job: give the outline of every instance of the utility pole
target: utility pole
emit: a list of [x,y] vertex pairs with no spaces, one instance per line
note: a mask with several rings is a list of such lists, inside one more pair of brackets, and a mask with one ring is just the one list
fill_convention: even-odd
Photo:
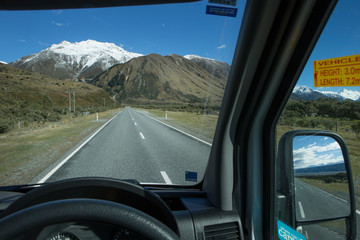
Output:
[[74,115],[76,110],[75,109],[76,109],[75,106],[75,96],[76,92],[73,92],[74,101]]
[[104,99],[104,111],[106,109],[106,105],[105,98]]
[[338,118],[336,118],[336,132],[338,132]]
[[69,114],[71,114],[71,100],[70,91],[68,91],[69,97],[68,96],[69,100]]

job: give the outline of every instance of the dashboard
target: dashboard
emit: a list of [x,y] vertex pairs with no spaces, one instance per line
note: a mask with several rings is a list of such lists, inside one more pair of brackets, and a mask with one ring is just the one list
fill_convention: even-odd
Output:
[[87,239],[100,240],[104,239],[119,240],[131,240],[129,239],[138,240],[145,240],[142,236],[123,227],[116,227],[108,225],[97,223],[91,223],[71,223],[61,224],[49,226],[38,232],[35,231],[32,235],[37,239],[54,240],[82,240]]
[[[0,231],[2,226],[2,221],[6,218],[8,214],[15,214],[25,207],[38,204],[42,202],[50,202],[59,198],[79,198],[80,196],[88,198],[97,198],[106,196],[107,200],[125,203],[142,212],[144,211],[153,218],[157,219],[163,223],[181,239],[197,239],[201,240],[208,239],[227,239],[230,237],[233,239],[243,239],[243,233],[241,223],[238,214],[234,211],[223,211],[214,207],[208,200],[205,193],[197,190],[162,189],[144,189],[139,186],[131,186],[126,183],[116,182],[112,189],[108,187],[114,184],[113,180],[96,180],[83,179],[57,184],[51,184],[45,187],[36,187],[32,190],[26,193],[11,191],[0,191]],[[86,220],[75,220],[73,221],[61,221],[54,223],[43,222],[41,226],[36,227],[21,235],[18,239],[51,240],[62,240],[109,239],[109,240],[124,239],[149,239],[147,237],[134,230],[124,226],[106,223],[92,219]],[[135,195],[140,195],[143,197],[136,199]],[[136,191],[140,191],[137,194],[133,195]],[[73,212],[77,212],[76,207]]]

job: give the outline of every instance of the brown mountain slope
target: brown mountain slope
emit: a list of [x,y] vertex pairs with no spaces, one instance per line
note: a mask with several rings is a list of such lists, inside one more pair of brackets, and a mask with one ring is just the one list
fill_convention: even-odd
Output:
[[103,110],[104,100],[108,103],[113,103],[113,101],[108,93],[102,89],[86,83],[55,79],[44,76],[37,73],[33,73],[18,69],[4,64],[0,64],[0,115],[2,116],[0,120],[0,133],[5,132],[13,128],[19,121],[27,123],[36,122],[58,121],[63,114],[67,114],[69,110],[69,91],[70,95],[73,112],[73,101],[74,97],[73,92],[76,92],[75,96],[76,102],[76,113],[85,112],[91,112]]
[[219,106],[221,102],[227,78],[222,75],[219,77],[211,75],[208,71],[192,61],[177,55],[161,56],[154,53],[149,55],[133,59],[125,63],[114,66],[98,75],[93,79],[92,83],[107,90],[119,100],[126,102],[143,102],[146,100],[151,100],[162,103],[202,103],[206,102],[212,105]]

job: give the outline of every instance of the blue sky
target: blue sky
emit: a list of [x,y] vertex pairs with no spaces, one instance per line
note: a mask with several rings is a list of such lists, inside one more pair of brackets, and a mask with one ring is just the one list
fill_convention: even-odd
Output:
[[193,54],[216,59],[231,63],[244,7],[244,1],[239,1],[237,18],[208,15],[205,14],[207,2],[201,2],[176,5],[172,4],[148,6],[93,9],[46,11],[28,11],[0,12],[0,18],[2,22],[6,22],[6,28],[2,30],[2,36],[7,36],[0,39],[0,61],[11,62],[23,56],[38,52],[48,47],[52,44],[57,44],[64,40],[75,42],[91,39],[102,42],[111,42],[129,51],[144,54],[157,53],[163,55],[174,53],[181,55]]
[[[161,5],[137,7],[127,7],[92,9],[44,11],[0,11],[0,19],[2,23],[2,36],[0,40],[0,60],[7,62],[15,61],[21,57],[38,52],[48,47],[52,44],[57,44],[64,40],[75,42],[91,39],[103,42],[111,42],[129,51],[144,54],[157,53],[163,55],[174,53],[181,55],[192,54],[215,59],[231,64],[237,38],[246,1],[238,0],[237,6],[238,12],[237,18],[205,15],[207,1],[176,5]],[[360,54],[360,0],[340,0],[307,64],[298,82],[297,86],[307,86],[314,89],[313,78],[312,61],[357,54]],[[338,91],[344,88],[316,88],[323,91]],[[350,87],[349,90],[360,91],[360,87]]]
[[[343,89],[343,87],[338,87],[316,88],[314,87],[312,62],[318,60],[333,58],[352,55],[360,54],[360,0],[340,0],[337,5],[325,28],[312,53],[297,84],[299,86],[305,86],[322,91],[339,91]],[[360,87],[346,87],[347,90],[360,91]]]
[[294,169],[321,166],[330,165],[340,163],[344,163],[344,161],[341,149],[338,143],[334,139],[330,137],[318,136],[295,136],[293,143],[293,149]]

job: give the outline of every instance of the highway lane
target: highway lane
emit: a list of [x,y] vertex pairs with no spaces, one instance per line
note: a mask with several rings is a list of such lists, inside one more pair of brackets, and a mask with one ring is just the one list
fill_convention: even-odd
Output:
[[205,171],[210,150],[210,146],[164,125],[131,108],[126,108],[87,143],[51,176],[46,182],[50,182],[70,178],[88,176],[97,176],[112,177],[122,179],[135,179],[140,182],[151,183],[194,184],[194,182],[189,182],[185,181],[185,171],[194,171],[198,173],[198,179],[201,180]]
[[[315,220],[327,218],[333,218],[343,216],[350,214],[350,206],[347,200],[341,198],[333,195],[315,187],[302,181],[295,179],[295,184],[296,192],[295,196],[296,212],[296,216],[297,220]],[[344,220],[339,220],[339,222],[333,224],[329,223],[320,225],[311,225],[303,226],[303,230],[302,234],[308,238],[306,239],[343,239],[346,233],[345,224],[342,229],[340,222]]]
[[350,206],[347,200],[337,197],[311,185],[299,180],[295,179],[295,184],[296,190],[295,199],[297,206],[297,218],[301,220],[311,220],[320,219],[324,216],[329,218],[333,218],[350,214]]

